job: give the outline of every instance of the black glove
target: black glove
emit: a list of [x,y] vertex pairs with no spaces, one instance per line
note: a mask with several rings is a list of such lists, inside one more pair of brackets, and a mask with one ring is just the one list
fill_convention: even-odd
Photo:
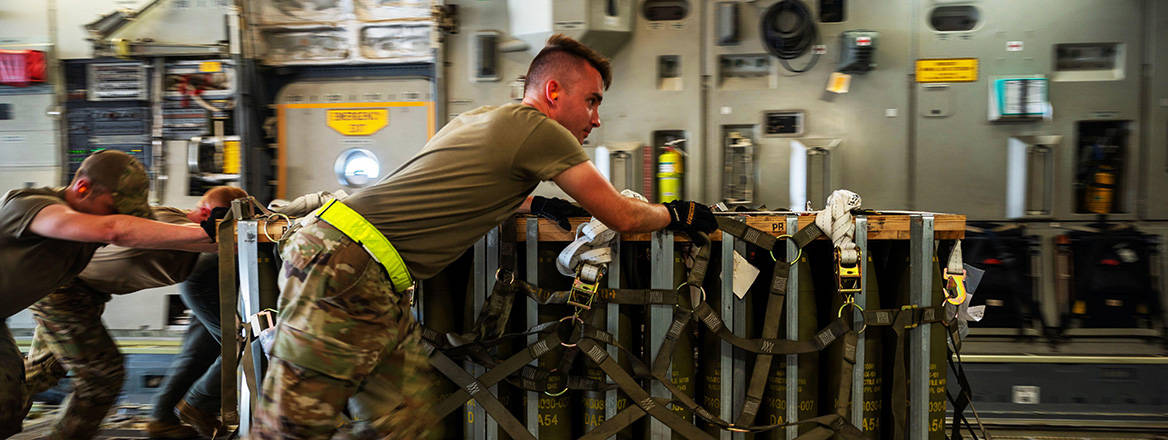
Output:
[[224,218],[227,213],[229,208],[223,207],[219,207],[211,210],[210,215],[199,224],[209,237],[214,241],[216,240],[217,232],[217,220]]
[[551,220],[556,223],[563,229],[570,230],[571,226],[568,220],[569,217],[589,217],[592,215],[588,211],[565,200],[557,198],[548,198],[540,196],[533,196],[530,208],[530,212],[535,215]]
[[685,233],[693,239],[698,239],[693,232],[699,232],[708,234],[716,230],[718,226],[716,219],[708,206],[692,201],[677,200],[665,203],[670,215],[670,222],[666,229]]

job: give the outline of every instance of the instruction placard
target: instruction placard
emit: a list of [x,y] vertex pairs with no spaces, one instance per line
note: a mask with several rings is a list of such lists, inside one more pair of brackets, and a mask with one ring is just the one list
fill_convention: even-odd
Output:
[[343,135],[349,136],[364,135],[371,135],[388,125],[388,109],[338,109],[327,111],[326,120],[327,125]]
[[915,67],[915,77],[917,82],[970,82],[978,80],[978,58],[954,58],[952,59],[917,59]]

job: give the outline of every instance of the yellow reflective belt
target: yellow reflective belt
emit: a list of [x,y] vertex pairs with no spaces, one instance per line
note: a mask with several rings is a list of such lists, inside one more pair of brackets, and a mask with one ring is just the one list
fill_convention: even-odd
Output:
[[386,237],[361,215],[339,201],[334,199],[314,213],[317,217],[331,225],[359,244],[376,260],[386,269],[395,291],[402,292],[409,288],[413,285],[413,281],[404,262],[399,254]]

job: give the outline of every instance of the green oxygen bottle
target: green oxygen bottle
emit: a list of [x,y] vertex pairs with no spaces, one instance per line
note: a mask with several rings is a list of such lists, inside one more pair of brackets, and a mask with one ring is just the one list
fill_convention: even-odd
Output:
[[[865,356],[863,364],[862,399],[862,416],[860,429],[865,433],[868,438],[880,439],[882,431],[880,422],[882,418],[883,404],[884,400],[883,395],[885,369],[883,361],[883,328],[864,328],[863,343]],[[864,306],[865,310],[875,310],[881,308],[881,296],[880,287],[874,271],[875,261],[870,254],[864,257],[868,262],[868,270],[863,274],[866,286],[866,300]],[[859,390],[853,389],[853,397]],[[860,368],[860,364],[855,367]]]
[[[945,425],[947,364],[946,357],[948,353],[945,329],[940,323],[932,324],[929,343],[930,348],[928,385],[929,389],[928,414],[927,426],[930,440],[945,440]],[[902,252],[894,261],[902,262],[903,266],[898,284],[897,299],[900,305],[910,305],[911,279],[910,256],[908,252]],[[930,259],[931,287],[930,294],[932,306],[940,306],[945,300],[940,269],[935,255],[931,255]],[[910,368],[915,351],[909,346],[911,329],[906,331],[904,344],[905,368]],[[913,404],[912,395],[911,371],[906,371],[906,382],[909,390],[907,394],[909,407]],[[905,426],[895,427],[899,431],[907,431],[911,421],[906,420]],[[906,409],[905,414],[908,415],[912,413]]]
[[[620,246],[622,282],[622,288],[648,288],[650,284],[650,247],[648,242],[622,242]],[[634,305],[619,305],[618,325],[619,333],[617,337],[620,345],[635,353],[641,351],[644,343],[646,307]],[[645,436],[641,433],[646,432],[646,421],[643,417],[619,432],[616,437],[621,440],[639,439]],[[618,390],[616,399],[617,413],[634,404],[625,392]],[[617,363],[626,371],[631,371],[630,353],[620,349],[617,355]]]
[[[862,399],[862,417],[858,427],[870,438],[879,439],[879,424],[883,398],[881,394],[882,378],[880,331],[877,327],[864,329],[860,326],[852,326],[855,331],[863,330],[864,344],[864,365],[857,364],[855,368],[862,369],[862,389],[852,389],[849,394],[850,399]],[[837,342],[823,350],[821,385],[820,414],[835,413],[840,386],[851,386],[851,377],[844,377],[841,373],[843,358],[843,346]],[[852,325],[858,312],[851,307],[844,308],[845,297],[840,293],[834,270],[834,255],[825,258],[815,271],[817,288],[821,292],[832,292],[829,305],[821,298],[820,304],[824,305],[820,315],[822,323],[842,318]],[[861,306],[865,310],[874,310],[880,307],[880,290],[874,274],[874,265],[870,254],[861,256],[868,261],[867,269],[860,274],[866,282],[865,301]],[[852,405],[848,402],[848,420],[850,424]]]
[[[812,275],[811,260],[806,252],[800,258],[796,268],[798,287],[795,293],[798,303],[797,312],[798,318],[796,340],[808,340],[813,338],[818,329],[816,290]],[[797,401],[797,420],[809,419],[818,415],[819,379],[818,369],[820,353],[799,353],[796,389]],[[771,406],[778,412],[772,420],[779,423],[793,422],[786,419],[786,396],[788,384],[786,378],[786,355],[778,355],[773,369],[767,386],[771,393],[770,398],[763,397],[766,401],[775,401]],[[767,432],[766,439],[786,439],[786,429],[778,429]],[[811,424],[799,427],[799,434],[804,433],[814,428]],[[782,334],[786,334],[786,318],[784,322]],[[807,247],[821,244],[817,242]]]
[[[723,379],[721,375],[722,359],[722,340],[704,326],[698,325],[699,330],[698,371],[701,380],[697,385],[698,402],[715,415],[720,416],[722,407],[721,394]],[[722,266],[721,253],[721,245],[725,242],[714,242],[710,257],[709,269],[703,282],[703,286],[708,294],[706,300],[712,309],[719,313],[722,309],[721,292],[721,279],[719,275]],[[699,420],[700,426],[709,434],[717,436],[721,431],[720,427]],[[730,378],[724,378],[728,384]]]
[[[537,400],[539,438],[556,440],[572,438],[572,419],[573,415],[572,392],[566,390],[566,371],[561,371],[564,352],[562,346],[553,349],[539,358],[537,364],[540,368],[557,371],[549,377],[547,386],[548,390],[539,394]],[[554,262],[559,252],[549,248],[539,250],[539,287],[555,290],[567,290],[571,288],[572,279],[559,274]],[[538,314],[539,322],[557,321],[573,312],[572,307],[561,305],[540,306]],[[561,339],[568,336],[561,334]]]
[[[670,373],[670,380],[676,388],[690,397],[694,397],[694,389],[696,378],[696,366],[694,358],[694,344],[692,334],[693,326],[691,323],[679,337],[673,351]],[[674,286],[682,285],[688,278],[688,270],[682,258],[684,246],[676,246],[673,259]],[[694,416],[692,411],[675,404],[670,406],[673,413],[684,420],[692,422]],[[681,289],[678,298],[678,307],[688,310],[692,310],[693,305],[688,293],[689,289]],[[684,438],[674,431],[671,438],[678,439]]]
[[[946,329],[940,322],[932,325],[930,336],[929,387],[929,422],[928,427],[930,440],[945,440],[945,425],[947,398],[946,392],[947,382],[947,364],[948,350]],[[932,267],[932,276],[931,303],[934,307],[942,305],[946,301],[940,267],[938,260],[934,255]]]
[[[582,434],[594,429],[606,420],[606,392],[589,390],[583,392],[581,404],[583,408]],[[606,328],[606,302],[595,302],[589,317],[589,324],[594,327],[602,329]],[[606,376],[602,370],[589,362],[585,362],[585,376],[597,383],[604,383]]]

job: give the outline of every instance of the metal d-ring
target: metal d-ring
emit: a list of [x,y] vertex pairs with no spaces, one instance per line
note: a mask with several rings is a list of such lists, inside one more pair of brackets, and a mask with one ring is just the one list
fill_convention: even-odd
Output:
[[[794,259],[789,262],[790,265],[794,265],[797,261],[798,262],[802,255],[802,248],[797,248],[797,254]],[[776,240],[781,240],[785,238],[793,238],[793,235],[789,234],[783,234],[776,237]],[[769,251],[771,259],[776,262],[778,261],[774,254],[773,249]]]
[[[283,213],[273,212],[268,215],[265,219],[265,224],[262,230],[269,242],[275,243],[283,239],[287,231],[292,225],[290,217]],[[286,223],[285,232],[282,232],[279,239],[274,239],[269,235],[267,223],[271,223],[273,217],[277,218],[283,217]]]
[[508,270],[506,271],[507,275],[507,281],[504,282],[500,275],[504,269],[500,267],[496,269],[495,276],[496,280],[504,283],[509,285],[514,283],[515,279],[515,272]]
[[[563,317],[558,321],[563,322],[570,319],[575,321],[582,325],[584,324],[584,320],[577,315],[571,315]],[[561,341],[560,343],[563,347],[572,348],[576,347],[578,345],[575,343],[569,343]]]
[[[569,390],[569,386],[567,385],[568,379],[568,373],[563,373],[565,380],[565,384],[564,389],[556,393],[551,393],[545,390],[543,393],[548,396],[553,397],[558,397],[564,394]],[[555,373],[558,371],[553,369],[551,372]]]
[[689,285],[698,288],[701,293],[701,302],[705,302],[707,297],[705,292],[704,286],[691,284],[688,280],[679,285],[675,288],[675,292],[679,292],[682,287]]
[[861,328],[856,334],[862,334],[866,330],[867,326],[866,319],[864,319],[864,311],[863,307],[857,304],[853,300],[849,298],[849,300],[842,304],[837,313],[837,317],[842,319],[842,315],[845,308],[850,305],[855,308],[859,310],[861,318]]

